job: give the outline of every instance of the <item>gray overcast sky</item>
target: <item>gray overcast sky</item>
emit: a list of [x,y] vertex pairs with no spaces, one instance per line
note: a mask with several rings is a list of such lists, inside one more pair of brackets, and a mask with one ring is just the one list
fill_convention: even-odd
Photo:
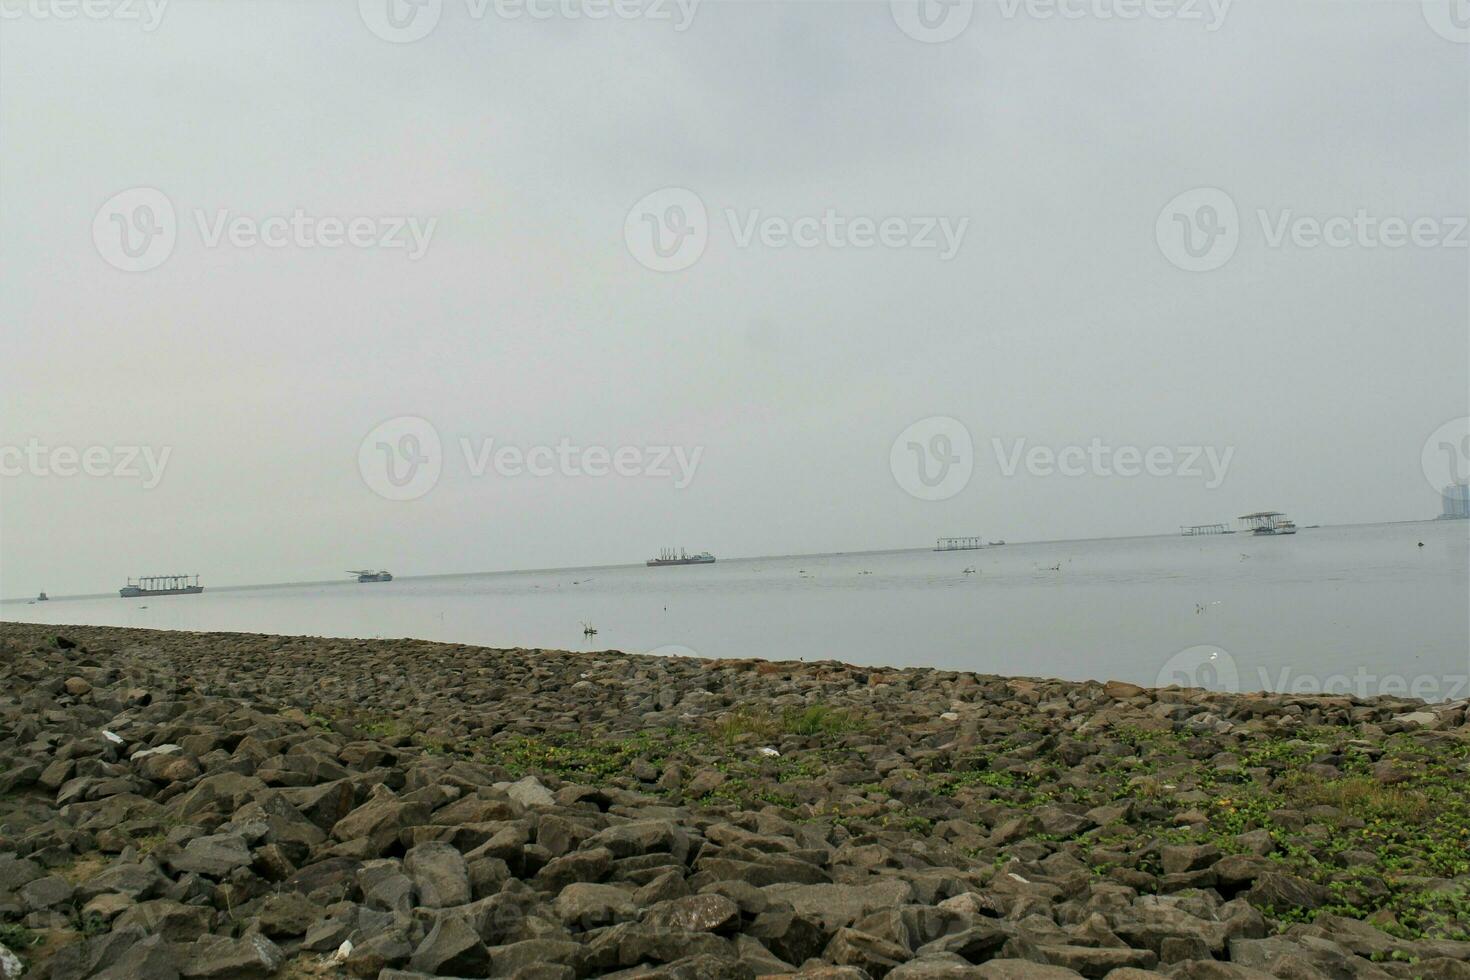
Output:
[[[445,0],[428,35],[403,44],[374,2],[172,2],[154,26],[141,2],[102,18],[56,19],[55,0],[0,0],[0,446],[168,450],[162,477],[44,475],[27,461],[0,478],[0,593],[103,591],[142,571],[197,570],[212,584],[321,578],[364,564],[407,574],[638,561],[666,543],[731,555],[922,546],[943,533],[1022,539],[1155,533],[1275,507],[1306,523],[1416,519],[1440,510],[1420,452],[1437,427],[1468,412],[1470,254],[1461,222],[1470,210],[1470,50],[1439,11],[1411,2],[1237,2],[1216,15],[1119,18],[1117,0],[1072,0],[1073,18],[1047,18],[1042,4],[982,2],[955,38],[931,44],[910,11],[884,2],[703,2],[683,31],[673,1],[641,18],[528,17]],[[687,488],[672,476],[474,475],[460,443],[674,447],[703,453]],[[1218,487],[1204,476],[1004,473],[1001,446],[1211,447],[1234,452]],[[405,248],[241,244],[209,237],[221,216],[248,224],[299,211],[308,219],[436,222],[420,258]],[[437,483],[413,500],[385,499],[359,446],[377,424],[405,415],[429,420],[442,443]],[[973,441],[969,480],[940,501],[907,492],[889,452],[907,426],[932,450],[938,415],[962,421]],[[125,272],[108,201],[135,187],[157,189],[174,209],[175,241],[156,268]],[[1202,234],[1224,221],[1239,239],[1216,269],[1189,272],[1166,243],[1170,201],[1196,188],[1218,188],[1239,214],[1190,210]],[[677,272],[646,268],[639,200],[668,187],[692,191],[708,216],[658,208],[646,216],[703,231],[703,254]],[[1453,243],[1374,247],[1355,229],[1344,247],[1271,242],[1278,229],[1362,212],[1376,221],[1432,219],[1424,234]],[[780,243],[779,224],[830,212],[844,220],[898,218],[894,242],[939,240],[939,249],[820,238],[814,248]],[[427,448],[390,423],[384,443],[406,460]],[[772,235],[742,241],[747,222],[773,218]],[[948,259],[938,219],[962,236]]]

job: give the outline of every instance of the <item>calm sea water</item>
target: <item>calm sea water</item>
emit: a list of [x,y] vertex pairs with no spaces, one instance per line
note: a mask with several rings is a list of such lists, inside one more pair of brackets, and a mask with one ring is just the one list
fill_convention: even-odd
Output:
[[[412,637],[495,646],[637,651],[720,657],[836,659],[867,665],[934,666],[994,673],[1200,684],[1217,688],[1412,694],[1438,701],[1470,696],[1470,522],[1440,522],[1305,529],[1294,537],[1158,537],[1008,545],[967,552],[912,551],[732,560],[713,565],[650,569],[642,566],[407,578],[381,584],[341,583],[210,589],[201,595],[128,600],[113,597],[0,603],[0,618],[24,621],[362,637]],[[584,621],[599,629],[595,638],[582,636]]]

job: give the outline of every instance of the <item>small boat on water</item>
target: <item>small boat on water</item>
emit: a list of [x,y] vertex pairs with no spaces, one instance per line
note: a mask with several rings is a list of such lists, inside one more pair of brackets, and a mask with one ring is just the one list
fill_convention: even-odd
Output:
[[688,554],[682,549],[662,549],[658,557],[647,560],[645,565],[652,567],[671,565],[684,565],[707,564],[716,563],[716,558],[707,551],[694,554]]
[[199,583],[199,575],[195,575],[160,575],[139,577],[136,582],[130,577],[126,586],[118,591],[121,598],[133,598],[137,597],[191,594],[198,594],[205,591]]
[[1293,535],[1297,533],[1297,525],[1282,512],[1267,511],[1243,515],[1239,519],[1246,524],[1246,529],[1256,536],[1266,536]]
[[38,594],[36,601],[49,601],[49,598],[46,592],[43,591]]
[[348,570],[348,574],[356,575],[358,583],[381,582],[389,582],[393,581],[393,576],[388,570]]

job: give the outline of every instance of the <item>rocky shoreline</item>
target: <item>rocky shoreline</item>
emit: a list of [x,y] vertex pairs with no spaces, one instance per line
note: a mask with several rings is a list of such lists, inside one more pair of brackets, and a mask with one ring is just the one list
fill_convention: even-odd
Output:
[[493,649],[410,640],[371,641],[0,623],[0,977],[87,978],[414,977],[823,978],[1295,978],[1470,978],[1470,734],[1465,703],[1431,706],[1411,699],[1228,694],[929,670]]

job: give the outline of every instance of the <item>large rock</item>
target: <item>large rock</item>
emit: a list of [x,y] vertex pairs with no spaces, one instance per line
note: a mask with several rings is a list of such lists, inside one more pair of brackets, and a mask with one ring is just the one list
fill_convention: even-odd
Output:
[[822,884],[807,885],[791,884],[777,884],[766,886],[763,890],[768,896],[789,903],[797,913],[817,919],[830,932],[852,925],[871,912],[909,902],[913,896],[912,886],[901,878],[883,878],[866,885]]
[[652,906],[643,917],[643,921],[656,927],[673,928],[694,932],[713,932],[732,931],[738,927],[741,914],[740,907],[728,897],[718,894],[702,894],[678,898]]
[[690,849],[690,840],[687,832],[670,820],[639,820],[611,826],[593,835],[583,846],[589,849],[600,848],[608,850],[617,859],[653,853],[668,853],[676,862],[685,863]]
[[457,849],[448,844],[432,842],[417,845],[408,851],[403,862],[404,870],[412,880],[417,890],[419,905],[431,908],[446,908],[467,904],[471,899],[471,887],[469,873],[465,859]]
[[550,861],[536,873],[534,880],[537,886],[558,893],[567,885],[576,882],[599,882],[607,876],[613,865],[613,856],[606,848],[598,847],[575,852]]
[[91,980],[177,980],[180,976],[177,955],[171,944],[162,936],[151,936],[136,943],[126,950],[109,966],[92,975]]
[[204,937],[187,950],[187,957],[179,973],[190,980],[248,980],[270,977],[284,965],[285,956],[281,949],[265,936],[257,934],[240,939],[228,939],[216,936]]
[[321,915],[321,909],[298,892],[283,892],[267,898],[260,911],[258,918],[261,931],[272,938],[303,936]]
[[1166,874],[1178,874],[1207,868],[1222,856],[1219,848],[1210,844],[1181,844],[1179,845],[1166,845],[1160,848],[1160,857],[1162,868]]
[[75,892],[74,886],[64,878],[57,875],[51,875],[33,880],[20,887],[19,896],[25,908],[30,911],[40,911],[63,905],[71,901]]
[[185,847],[182,853],[169,862],[176,872],[191,872],[214,878],[224,878],[238,868],[251,864],[251,853],[244,839],[235,834],[217,834],[192,839]]
[[231,814],[267,789],[266,784],[256,777],[236,772],[222,772],[206,776],[175,803],[170,805],[182,818],[194,818],[211,811],[224,815]]
[[637,916],[637,911],[628,892],[613,885],[580,882],[567,885],[556,898],[554,905],[557,916],[570,927],[581,930],[587,930],[633,919]]
[[214,920],[214,909],[186,904],[164,898],[137,904],[119,914],[112,924],[115,931],[136,927],[149,934],[158,935],[172,942],[192,942],[209,932]]
[[1075,980],[1079,975],[1076,971],[1063,967],[1038,963],[1022,959],[1008,958],[998,958],[987,962],[977,967],[972,975],[977,980]]
[[297,788],[284,788],[277,791],[278,795],[289,802],[307,819],[323,831],[329,831],[353,809],[354,795],[352,784],[345,779],[320,785]]
[[895,943],[850,928],[842,928],[837,931],[825,949],[823,955],[824,959],[841,966],[852,966],[863,970],[869,977],[880,978],[886,976],[891,970],[909,959],[909,950]]
[[434,975],[469,977],[485,976],[490,964],[490,954],[476,929],[463,918],[453,915],[441,915],[414,952],[409,964],[410,969]]
[[1159,956],[1151,950],[1126,948],[1093,947],[1068,944],[1040,944],[1039,949],[1050,964],[1065,967],[1088,977],[1103,977],[1115,970],[1123,968],[1152,969],[1158,962]]
[[547,965],[572,967],[576,976],[587,975],[580,967],[587,958],[587,950],[582,944],[566,940],[547,938],[525,940],[493,947],[489,950],[492,964],[490,976],[499,977],[509,977],[534,976],[527,971]]
[[1325,887],[1290,874],[1274,872],[1267,872],[1258,876],[1246,895],[1250,903],[1269,914],[1279,914],[1298,909],[1310,910],[1319,908],[1329,902],[1330,894]]
[[553,794],[533,776],[528,776],[510,785],[505,789],[509,798],[525,807],[540,808],[555,806],[555,799]]
[[431,811],[426,803],[401,801],[390,794],[384,793],[362,804],[332,826],[331,836],[340,841],[365,840],[373,853],[382,854],[395,844],[404,829],[427,822]]
[[366,863],[356,875],[364,904],[371,908],[394,913],[407,918],[416,902],[416,895],[413,880],[403,873],[399,862],[389,859],[382,859]]
[[12,854],[0,854],[0,892],[14,892],[27,883],[42,877],[45,873],[41,867],[32,860],[17,857]]

